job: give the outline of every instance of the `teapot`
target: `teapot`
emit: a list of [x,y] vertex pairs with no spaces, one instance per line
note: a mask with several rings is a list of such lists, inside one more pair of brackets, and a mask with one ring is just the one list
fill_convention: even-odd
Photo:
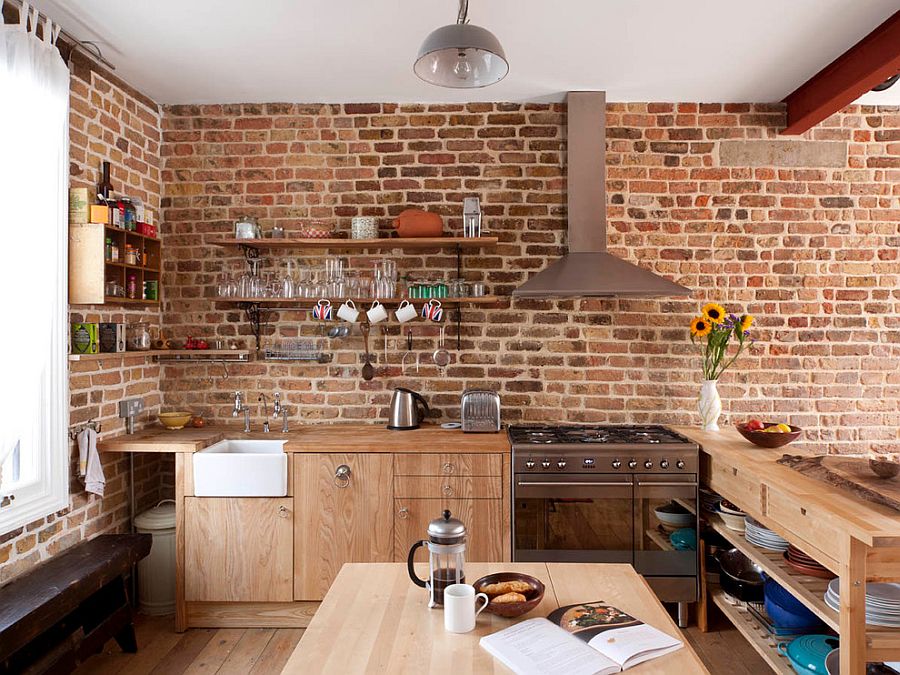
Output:
[[[464,565],[466,533],[465,525],[459,519],[451,517],[450,510],[444,510],[442,516],[430,522],[427,531],[428,539],[417,541],[411,548],[408,555],[408,571],[410,578],[415,584],[429,591],[429,608],[443,604],[444,591],[447,586],[465,583]],[[419,547],[427,547],[429,554],[429,576],[427,580],[419,579],[414,568],[414,559],[415,553]]]

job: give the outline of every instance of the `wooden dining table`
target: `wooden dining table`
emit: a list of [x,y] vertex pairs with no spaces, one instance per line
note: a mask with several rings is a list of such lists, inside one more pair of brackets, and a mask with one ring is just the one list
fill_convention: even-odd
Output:
[[[634,675],[708,673],[702,662],[645,581],[628,564],[548,563],[467,563],[465,570],[470,584],[486,574],[509,571],[529,574],[541,580],[546,588],[542,602],[532,611],[516,619],[507,619],[483,612],[478,617],[475,630],[464,635],[445,632],[441,608],[428,609],[428,592],[410,582],[405,563],[350,563],[343,566],[282,672],[287,674],[332,673],[336,674],[367,673],[425,673],[462,675],[468,673],[508,673],[512,672],[480,647],[479,639],[527,618],[545,617],[560,606],[585,602],[603,601],[683,641],[685,645],[677,651],[629,669]],[[424,579],[428,566],[419,564],[417,571]]]

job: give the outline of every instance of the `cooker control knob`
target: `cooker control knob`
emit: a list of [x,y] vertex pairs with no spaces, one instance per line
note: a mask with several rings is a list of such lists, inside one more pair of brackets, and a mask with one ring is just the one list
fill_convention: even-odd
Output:
[[525,461],[525,467],[528,469],[533,469],[535,465],[535,462],[530,459]]
[[546,469],[550,468],[551,464],[550,460],[545,459],[541,461],[542,468]]
[[648,470],[652,468],[653,464],[652,460],[647,459],[644,463],[644,468]]
[[685,462],[680,459],[676,461],[676,467],[679,469],[684,469],[685,465]]
[[611,464],[613,469],[619,469],[621,466],[621,461],[618,459],[614,459]]
[[559,460],[557,463],[557,467],[561,470],[565,468],[567,464],[568,463],[564,460]]
[[591,468],[594,466],[595,460],[592,458],[585,458],[583,461],[583,466],[587,468]]
[[669,463],[668,459],[663,458],[660,462],[659,466],[663,469],[668,469],[669,467]]
[[628,468],[633,469],[637,467],[637,461],[633,458],[628,461]]

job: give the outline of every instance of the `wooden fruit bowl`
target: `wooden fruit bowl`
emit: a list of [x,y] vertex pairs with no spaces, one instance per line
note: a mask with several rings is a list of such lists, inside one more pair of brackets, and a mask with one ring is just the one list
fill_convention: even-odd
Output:
[[515,618],[525,614],[539,605],[544,595],[545,587],[543,583],[536,578],[526,574],[509,572],[501,572],[488,575],[475,581],[473,585],[477,594],[484,591],[480,590],[486,585],[509,581],[522,581],[531,585],[531,590],[522,594],[526,596],[526,602],[497,604],[489,603],[484,611],[507,618]]
[[[753,431],[746,429],[746,423],[741,424],[736,424],[735,427],[743,437],[752,443],[760,447],[769,448],[778,448],[789,444],[801,436],[803,431],[802,428],[790,425],[791,432],[775,432]],[[779,423],[767,422],[763,422],[766,427],[773,426]]]

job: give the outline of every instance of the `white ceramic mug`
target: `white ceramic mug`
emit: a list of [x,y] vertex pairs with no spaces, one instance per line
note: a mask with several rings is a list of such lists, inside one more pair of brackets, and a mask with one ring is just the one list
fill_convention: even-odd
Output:
[[387,312],[383,305],[376,299],[372,304],[370,308],[366,313],[370,324],[375,324],[385,320],[388,318]]
[[414,305],[407,300],[403,300],[395,312],[395,316],[399,323],[404,323],[417,317],[418,313]]
[[355,304],[351,299],[348,299],[340,306],[337,312],[337,317],[351,323],[357,322],[360,312],[356,309]]
[[[457,633],[467,633],[475,628],[477,615],[486,608],[489,602],[488,596],[483,593],[476,594],[474,587],[468,584],[451,584],[444,589],[444,599],[443,606],[445,631]],[[479,598],[484,600],[482,606],[476,610],[476,605]]]

